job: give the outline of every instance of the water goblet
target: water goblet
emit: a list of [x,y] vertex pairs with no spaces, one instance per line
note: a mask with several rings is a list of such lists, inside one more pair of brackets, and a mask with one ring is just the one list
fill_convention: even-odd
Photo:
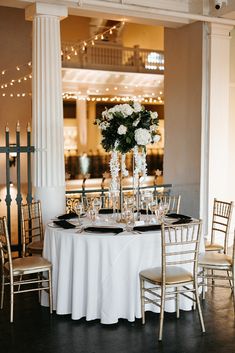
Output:
[[96,209],[98,212],[100,210],[101,206],[102,203],[100,198],[99,197],[95,197],[93,200],[92,204],[94,209]]
[[[149,210],[151,214],[150,224],[151,223],[156,223],[156,220],[158,223],[158,216],[157,218],[158,212],[157,213],[158,209],[158,203],[155,199],[155,201],[150,202],[148,206]],[[155,218],[154,216],[155,214]]]
[[131,231],[132,228],[131,225],[133,218],[133,213],[131,209],[125,209],[124,214],[124,216],[126,224],[126,229],[127,231]]
[[97,216],[97,213],[95,209],[93,208],[91,208],[89,209],[87,215],[88,213],[88,218],[89,218],[92,224],[94,224],[96,220]]
[[84,212],[84,209],[83,204],[78,202],[75,206],[74,209],[75,212],[78,216],[78,224],[81,224],[80,217],[83,212]]

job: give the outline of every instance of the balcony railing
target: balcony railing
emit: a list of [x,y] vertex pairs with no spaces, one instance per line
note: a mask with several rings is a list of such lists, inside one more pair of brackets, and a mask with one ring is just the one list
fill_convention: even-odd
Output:
[[147,49],[143,49],[138,46],[132,47],[124,47],[120,45],[105,43],[99,44],[97,43],[93,46],[88,46],[83,49],[85,50],[76,50],[76,44],[69,42],[65,43],[62,43],[62,63],[63,67],[75,68],[94,69],[102,70],[121,71],[130,72],[147,73],[164,74],[164,56],[163,51],[158,51]]

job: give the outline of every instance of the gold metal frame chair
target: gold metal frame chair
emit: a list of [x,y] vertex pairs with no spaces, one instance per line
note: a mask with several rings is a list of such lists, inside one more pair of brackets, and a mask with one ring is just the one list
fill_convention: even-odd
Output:
[[13,322],[14,294],[36,291],[40,293],[44,290],[48,292],[49,298],[50,313],[52,313],[52,295],[51,272],[51,268],[52,266],[50,262],[43,258],[38,256],[34,256],[12,259],[9,236],[5,217],[0,217],[0,246],[1,268],[1,309],[3,308],[4,296],[4,289],[6,285],[10,285],[10,322]]
[[32,255],[34,254],[38,255],[42,255],[43,249],[43,229],[42,220],[41,205],[40,201],[34,201],[34,202],[21,205],[22,242],[23,244],[23,256]]
[[[233,202],[228,202],[220,201],[215,198],[214,200],[213,209],[212,225],[211,232],[211,237],[210,241],[206,242],[205,249],[207,251],[224,252],[225,254],[227,253],[228,245],[228,239],[230,226],[232,215],[233,206]],[[217,243],[217,238],[219,237],[223,237],[223,245],[221,244]]]
[[[217,287],[230,288],[232,292],[233,296],[234,306],[234,315],[235,313],[235,230],[234,232],[233,247],[232,256],[223,253],[207,252],[204,254],[199,256],[198,264],[201,270],[197,276],[202,280],[200,284],[203,288],[202,296],[205,300],[205,286],[212,287]],[[228,285],[222,283],[225,279],[228,283]]]
[[[153,268],[146,269],[140,272],[141,303],[142,323],[145,324],[145,304],[154,304],[160,308],[160,318],[159,341],[162,341],[165,304],[166,300],[175,300],[177,318],[179,318],[179,296],[181,295],[193,301],[193,308],[197,306],[202,332],[205,332],[205,328],[200,304],[197,279],[199,246],[201,235],[201,221],[196,221],[191,223],[179,225],[167,225],[162,224],[161,232],[162,246],[162,266]],[[189,293],[193,293],[190,297]]]
[[173,213],[179,213],[180,208],[181,196],[182,195],[160,195],[162,196],[158,196],[158,200],[161,202],[169,204],[168,212]]

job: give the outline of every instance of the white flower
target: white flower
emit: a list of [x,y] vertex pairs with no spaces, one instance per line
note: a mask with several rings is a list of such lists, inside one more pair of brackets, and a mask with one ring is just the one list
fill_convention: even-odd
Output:
[[140,121],[140,118],[137,118],[133,123],[132,125],[135,127],[137,126]]
[[113,191],[117,191],[118,189],[118,176],[120,168],[118,157],[118,155],[116,151],[113,151],[111,155],[110,166],[111,177],[112,177],[111,181],[110,190]]
[[120,112],[121,110],[121,105],[115,105],[115,106],[109,109],[109,113],[112,114],[117,113],[115,112]]
[[126,126],[122,125],[120,125],[117,132],[118,132],[119,135],[123,135],[126,134],[127,128]]
[[120,108],[121,113],[125,116],[123,117],[126,117],[130,115],[134,112],[133,108],[128,104],[124,104],[120,105],[121,110]]
[[140,112],[142,109],[142,107],[140,103],[138,102],[134,102],[133,105],[134,112]]
[[155,143],[159,142],[159,141],[161,137],[160,135],[155,135],[153,138],[153,142]]
[[107,119],[108,117],[108,113],[107,108],[106,110],[102,112],[102,117],[103,119]]
[[135,131],[135,139],[137,143],[137,145],[146,145],[151,142],[151,135],[149,131],[149,130],[141,128],[140,128]]
[[150,132],[153,132],[157,130],[157,126],[158,125],[154,124],[150,126]]
[[110,125],[110,123],[106,121],[102,122],[101,121],[100,125],[99,125],[101,130],[106,130]]
[[152,112],[150,111],[151,120],[152,119],[157,119],[158,117],[158,113],[156,112]]
[[127,169],[126,168],[126,164],[125,162],[126,158],[126,154],[122,154],[121,157],[121,167],[122,175],[125,177],[129,175],[129,173]]

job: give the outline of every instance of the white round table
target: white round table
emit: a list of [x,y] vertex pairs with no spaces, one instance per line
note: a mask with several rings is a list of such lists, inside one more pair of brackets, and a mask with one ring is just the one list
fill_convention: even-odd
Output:
[[[88,320],[99,319],[104,324],[110,324],[117,323],[119,318],[131,321],[141,317],[140,298],[139,272],[143,269],[161,265],[161,231],[146,232],[141,234],[133,234],[125,231],[116,235],[109,233],[105,234],[93,233],[76,233],[77,229],[69,229],[55,228],[48,225],[45,230],[44,245],[44,257],[52,262],[53,308],[57,314],[70,314],[74,320],[84,317]],[[191,310],[192,303],[186,298],[181,298],[180,309]],[[166,302],[166,311],[175,312],[175,301]],[[43,295],[41,301],[42,305],[48,306],[47,296]],[[146,310],[158,311],[157,307],[149,305]]]

